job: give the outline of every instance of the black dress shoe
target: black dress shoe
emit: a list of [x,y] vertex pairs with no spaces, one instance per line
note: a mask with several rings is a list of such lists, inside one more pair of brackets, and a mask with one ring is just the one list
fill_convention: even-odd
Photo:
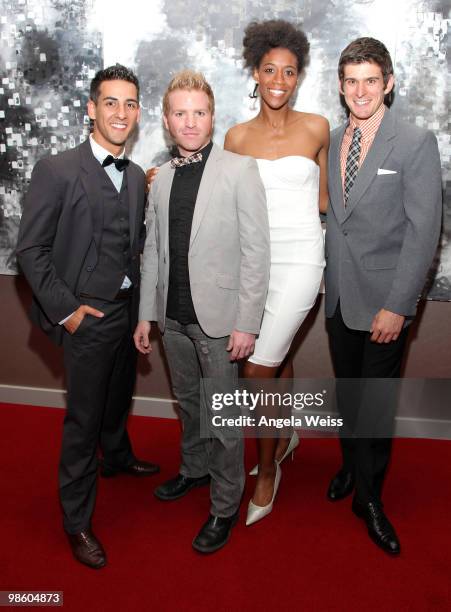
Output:
[[197,478],[192,478],[179,474],[174,478],[169,480],[157,487],[154,491],[155,496],[159,499],[165,501],[169,501],[177,499],[187,494],[191,489],[210,484],[210,476],[208,475]]
[[67,534],[74,557],[80,562],[94,569],[100,569],[106,565],[106,554],[101,544],[89,528],[75,534]]
[[351,494],[354,488],[355,480],[353,474],[347,470],[341,469],[334,477],[331,481],[327,493],[327,497],[329,501],[338,501],[345,498]]
[[136,460],[131,464],[126,466],[116,467],[112,467],[102,462],[101,465],[101,469],[100,473],[102,477],[107,478],[113,477],[120,473],[124,473],[139,477],[150,476],[159,472],[160,470],[159,465],[144,461]]
[[225,518],[221,517],[217,517],[210,514],[208,519],[192,542],[193,548],[199,552],[204,553],[211,553],[216,551],[223,547],[228,541],[231,535],[231,531],[237,522],[240,514],[238,512],[230,517]]
[[352,509],[354,514],[365,521],[368,530],[368,534],[375,544],[385,551],[391,554],[399,554],[400,550],[400,543],[393,527],[383,511],[381,503],[371,502],[364,504],[360,503],[354,498],[352,505]]

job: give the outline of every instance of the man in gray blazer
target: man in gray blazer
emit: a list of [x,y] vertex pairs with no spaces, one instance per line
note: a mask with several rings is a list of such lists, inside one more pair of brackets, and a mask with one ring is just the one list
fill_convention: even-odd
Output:
[[[441,167],[436,139],[431,132],[399,121],[385,105],[394,85],[393,68],[389,53],[382,43],[372,38],[360,38],[349,44],[341,55],[338,68],[341,93],[349,111],[349,122],[332,132],[329,156],[329,185],[330,203],[327,216],[326,249],[326,317],[334,369],[338,379],[385,379],[384,390],[394,406],[396,392],[394,379],[399,378],[409,323],[415,315],[419,298],[438,243],[441,219]],[[337,381],[337,402],[350,432],[341,438],[343,466],[330,483],[328,497],[332,502],[342,499],[355,490],[352,508],[355,514],[365,520],[370,537],[381,549],[393,554],[400,552],[400,544],[394,529],[382,509],[381,494],[383,481],[390,454],[391,438],[359,436],[353,425],[372,419],[368,412],[375,403],[374,395],[367,402],[362,399],[371,386],[349,381]],[[381,402],[374,412],[387,411],[387,406]]]
[[136,348],[142,353],[150,353],[149,334],[151,321],[157,321],[162,334],[174,392],[180,406],[183,425],[181,466],[178,475],[157,488],[154,495],[165,501],[178,499],[195,487],[211,483],[211,510],[207,521],[193,541],[193,548],[202,553],[214,552],[227,543],[236,520],[244,485],[243,446],[240,435],[226,435],[218,430],[211,439],[200,430],[202,414],[208,414],[209,410],[200,381],[201,377],[215,379],[216,392],[232,389],[237,377],[237,361],[251,355],[260,326],[269,280],[269,232],[264,189],[255,160],[222,150],[211,142],[214,113],[214,99],[212,89],[201,74],[186,70],[176,75],[169,85],[163,101],[164,124],[177,146],[179,156],[162,166],[151,187],[147,217],[147,236],[143,258],[139,320],[135,335]]

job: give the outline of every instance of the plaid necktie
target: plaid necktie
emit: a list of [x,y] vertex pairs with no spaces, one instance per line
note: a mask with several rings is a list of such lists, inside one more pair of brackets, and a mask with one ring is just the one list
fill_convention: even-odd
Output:
[[202,153],[198,152],[188,157],[174,157],[170,163],[172,168],[177,168],[202,161]]
[[346,162],[345,178],[344,185],[344,198],[345,208],[351,190],[355,180],[358,170],[358,165],[361,147],[360,145],[361,135],[361,128],[355,127]]

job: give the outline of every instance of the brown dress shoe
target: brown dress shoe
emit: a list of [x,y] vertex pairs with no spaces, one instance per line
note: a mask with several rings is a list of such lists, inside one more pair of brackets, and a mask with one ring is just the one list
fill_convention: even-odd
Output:
[[101,544],[89,528],[88,528],[76,534],[67,534],[74,557],[80,562],[94,569],[100,569],[106,565],[106,554]]

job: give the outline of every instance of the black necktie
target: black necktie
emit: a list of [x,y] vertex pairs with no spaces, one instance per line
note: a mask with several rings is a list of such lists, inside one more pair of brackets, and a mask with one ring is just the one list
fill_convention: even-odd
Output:
[[114,163],[115,166],[118,171],[123,172],[126,167],[127,167],[129,163],[129,159],[123,158],[115,158],[111,155],[108,155],[104,160],[102,164],[103,167],[106,167]]

